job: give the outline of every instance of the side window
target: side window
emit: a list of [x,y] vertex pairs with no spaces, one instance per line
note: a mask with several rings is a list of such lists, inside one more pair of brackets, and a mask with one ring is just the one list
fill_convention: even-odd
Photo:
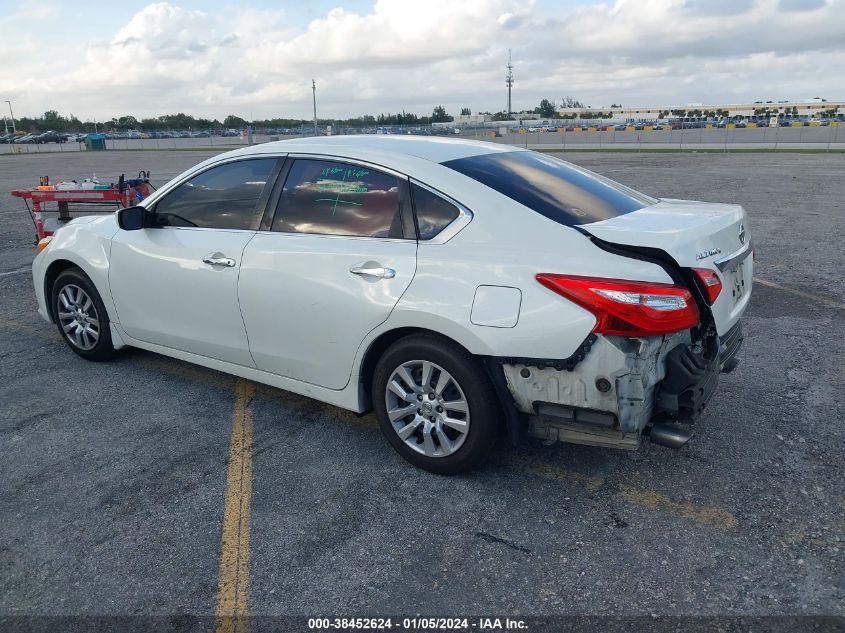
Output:
[[155,206],[156,221],[161,226],[167,226],[258,230],[263,210],[258,208],[258,201],[278,160],[274,158],[246,160],[224,164],[207,170],[185,182],[162,198]]
[[434,237],[459,216],[459,211],[457,207],[440,196],[425,188],[412,183],[411,187],[418,227],[420,240],[428,240]]
[[331,161],[296,159],[291,167],[278,203],[272,227],[273,231],[283,232],[372,237],[403,238],[400,182],[397,177],[357,165]]

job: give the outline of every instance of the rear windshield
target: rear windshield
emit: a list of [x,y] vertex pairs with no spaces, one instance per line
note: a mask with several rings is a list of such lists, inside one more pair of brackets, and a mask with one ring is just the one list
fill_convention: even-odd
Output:
[[596,174],[550,156],[530,151],[516,151],[488,154],[447,161],[444,165],[480,182],[531,209],[563,225],[570,226],[595,222],[619,216],[655,204],[657,200]]

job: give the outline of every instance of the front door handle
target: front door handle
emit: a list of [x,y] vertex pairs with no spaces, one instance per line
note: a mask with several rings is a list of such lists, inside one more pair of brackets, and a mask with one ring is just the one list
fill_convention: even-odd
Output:
[[215,266],[234,267],[236,263],[234,259],[226,257],[221,253],[218,252],[207,255],[202,259],[203,263]]
[[364,276],[368,276],[386,279],[393,279],[396,275],[396,271],[391,268],[366,265],[358,265],[354,266],[349,270],[352,274]]

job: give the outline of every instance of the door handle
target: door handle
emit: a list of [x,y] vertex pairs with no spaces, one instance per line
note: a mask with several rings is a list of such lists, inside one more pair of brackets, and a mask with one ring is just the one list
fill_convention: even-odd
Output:
[[234,267],[236,263],[234,259],[223,256],[221,253],[214,253],[207,255],[202,259],[203,263],[215,266]]
[[350,268],[350,272],[355,275],[376,277],[386,279],[391,279],[395,277],[396,273],[395,269],[384,267],[361,265],[357,265]]

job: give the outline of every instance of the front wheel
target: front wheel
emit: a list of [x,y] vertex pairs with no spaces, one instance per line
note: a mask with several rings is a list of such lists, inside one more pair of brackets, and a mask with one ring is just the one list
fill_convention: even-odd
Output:
[[116,353],[111,340],[108,315],[100,296],[90,279],[79,269],[72,268],[61,273],[54,283],[51,296],[54,319],[64,340],[73,351],[87,360],[102,361],[111,359]]
[[479,465],[489,456],[501,428],[501,411],[497,395],[481,363],[461,347],[437,336],[423,334],[410,336],[394,343],[379,360],[374,375],[372,390],[372,400],[381,429],[393,448],[405,459],[416,466],[438,474],[455,474],[467,471]]

